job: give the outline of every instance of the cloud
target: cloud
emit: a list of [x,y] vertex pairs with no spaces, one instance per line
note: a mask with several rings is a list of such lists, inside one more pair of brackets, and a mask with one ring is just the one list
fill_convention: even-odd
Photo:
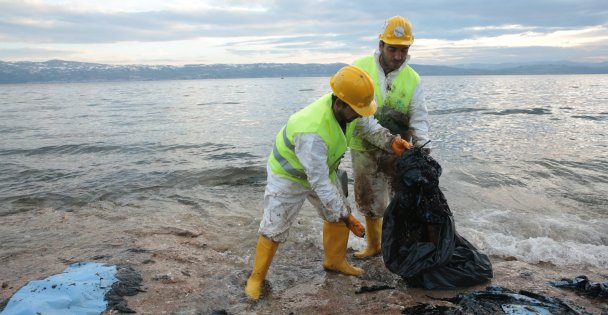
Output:
[[8,59],[18,61],[24,61],[31,60],[32,57],[48,59],[60,58],[73,53],[69,50],[51,49],[38,48],[22,47],[20,48],[8,48],[0,49],[0,59]]
[[309,16],[293,13],[302,10],[310,13],[313,9],[296,1],[294,7],[279,6],[268,9],[258,5],[253,8],[240,8],[236,6],[191,6],[193,10],[178,9],[134,12],[97,10],[77,5],[54,5],[28,1],[15,3],[3,1],[0,28],[3,37],[8,40],[19,40],[24,42],[73,43],[103,43],[127,41],[164,41],[194,39],[198,37],[235,37],[283,35],[316,32],[326,32],[330,29],[348,30],[350,26],[340,26],[339,19],[330,19],[332,13],[320,9],[321,16]]
[[[608,51],[608,26],[596,26],[572,30],[560,30],[543,33],[539,32],[526,31],[519,33],[507,34],[491,37],[482,37],[459,40],[422,39],[415,42],[412,54],[418,53],[424,61],[440,56],[442,63],[461,62],[469,58],[478,60],[484,56],[492,56],[498,59],[512,61],[525,57],[531,60],[545,61],[549,58],[571,59],[576,57],[588,62],[601,61],[601,51]],[[598,53],[589,54],[589,50],[594,50]],[[485,57],[487,63],[491,58]]]
[[[92,1],[52,0],[30,0],[20,1],[0,0],[0,47],[18,44],[32,51],[66,51],[66,56],[84,55],[93,60],[97,50],[109,60],[152,60],[188,58],[185,63],[201,60],[239,60],[248,55],[250,62],[278,62],[277,58],[303,58],[297,60],[327,60],[335,56],[353,56],[367,54],[376,47],[383,20],[398,13],[408,18],[413,24],[416,41],[412,51],[430,60],[433,55],[459,60],[474,49],[492,52],[515,47],[546,47],[563,48],[567,51],[585,50],[588,58],[601,58],[602,53],[590,51],[584,47],[605,47],[608,24],[608,8],[603,1],[538,0],[488,1],[428,1],[409,6],[389,0],[371,2],[339,0],[331,1],[253,0],[249,1],[219,0],[200,1],[178,0],[123,1],[119,0]],[[196,49],[199,53],[178,51],[173,46],[188,50]],[[129,58],[127,49],[133,52]],[[40,59],[49,54],[41,54]]]
[[444,40],[433,40],[425,41],[423,38],[421,45],[431,46],[436,48],[463,47],[468,47],[472,48],[481,47],[532,47],[536,46],[553,47],[575,47],[595,43],[608,43],[608,26],[595,26],[593,27],[571,30],[561,30],[544,33],[540,32],[526,31],[518,33],[500,35],[491,37],[477,37],[454,41]]

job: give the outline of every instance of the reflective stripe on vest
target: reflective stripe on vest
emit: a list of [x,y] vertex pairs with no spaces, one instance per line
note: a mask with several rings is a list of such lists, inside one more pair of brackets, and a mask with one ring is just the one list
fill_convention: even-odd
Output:
[[[414,91],[420,80],[419,76],[410,66],[406,64],[392,82],[390,88],[388,88],[383,99],[378,76],[378,70],[376,66],[375,57],[372,55],[357,59],[353,64],[365,70],[372,78],[374,82],[375,95],[375,99],[379,109],[386,105],[400,112],[407,114]],[[349,143],[349,148],[360,151],[366,151],[371,149],[370,144],[366,144],[362,138],[358,136],[354,136]],[[377,113],[381,112],[378,109]]]
[[[302,171],[294,168],[279,152],[276,142],[275,143],[272,152],[273,156],[279,163],[284,170],[293,176],[297,178],[306,180],[307,178],[306,174]],[[286,130],[286,126],[282,128],[281,134],[286,147],[293,151],[295,150],[295,145],[291,143],[287,136]]]

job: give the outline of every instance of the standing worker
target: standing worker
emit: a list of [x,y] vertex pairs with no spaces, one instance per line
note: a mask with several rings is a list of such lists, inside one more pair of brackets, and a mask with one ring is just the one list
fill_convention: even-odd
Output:
[[[379,35],[380,40],[378,49],[374,54],[357,60],[353,63],[367,72],[374,81],[376,102],[379,108],[374,116],[382,126],[390,130],[391,134],[398,134],[418,147],[426,144],[429,139],[429,131],[428,114],[424,99],[422,82],[419,76],[407,63],[409,59],[408,51],[414,40],[411,25],[406,19],[400,16],[393,16],[386,21],[383,33]],[[359,258],[367,258],[379,254],[381,250],[382,217],[389,199],[393,193],[390,182],[394,172],[394,157],[379,149],[356,132],[350,145],[352,157],[355,199],[358,211],[365,216],[367,235],[367,247],[354,255]],[[424,148],[429,153],[428,145]]]
[[306,107],[291,115],[287,123],[277,134],[274,147],[268,161],[267,168],[268,177],[264,198],[264,213],[260,225],[253,270],[246,284],[245,293],[251,300],[258,300],[262,292],[263,283],[279,243],[287,240],[289,230],[306,198],[310,201],[324,220],[323,233],[324,261],[322,266],[326,269],[357,277],[364,271],[349,264],[346,259],[347,244],[350,230],[359,237],[363,237],[365,229],[352,215],[340,182],[336,177],[337,168],[355,129],[362,138],[384,150],[399,155],[411,147],[406,141],[394,136],[372,119],[367,119],[357,124],[358,118],[373,115],[377,108],[374,98],[374,88],[372,80],[366,72],[356,66],[346,66],[338,71],[330,80],[331,92]]

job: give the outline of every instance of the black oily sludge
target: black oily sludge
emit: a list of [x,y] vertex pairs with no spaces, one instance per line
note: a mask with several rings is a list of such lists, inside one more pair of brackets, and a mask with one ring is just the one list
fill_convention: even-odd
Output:
[[585,315],[590,314],[580,307],[553,297],[545,296],[522,290],[515,292],[509,289],[501,287],[489,287],[483,291],[476,291],[466,294],[461,294],[444,300],[453,303],[453,306],[449,305],[438,306],[431,304],[419,304],[415,306],[404,309],[402,314],[420,315],[443,314],[451,314],[455,315],[464,314],[527,314],[531,315],[554,314],[576,314]]
[[509,109],[501,111],[495,112],[485,112],[482,114],[495,115],[504,115],[519,114],[540,115],[547,115],[551,114],[551,111],[547,109],[541,108],[533,108],[531,109]]

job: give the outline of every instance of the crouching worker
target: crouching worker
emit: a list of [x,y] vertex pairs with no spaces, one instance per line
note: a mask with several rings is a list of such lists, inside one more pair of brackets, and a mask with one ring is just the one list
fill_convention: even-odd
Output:
[[316,101],[292,115],[285,126],[277,134],[274,147],[269,157],[267,168],[267,184],[264,196],[264,213],[260,225],[253,270],[246,284],[245,293],[252,300],[258,300],[262,292],[263,282],[279,244],[287,239],[289,230],[306,198],[313,205],[324,220],[323,233],[324,260],[323,265],[325,269],[355,276],[359,275],[364,271],[347,263],[346,257],[349,229],[360,238],[364,236],[364,227],[353,217],[339,180],[336,179],[336,171],[339,163],[355,130],[370,142],[385,150],[399,155],[410,147],[409,143],[380,126],[375,119],[366,117],[373,115],[377,108],[374,99],[374,91],[372,79],[366,72],[356,66],[346,66],[338,71],[329,81],[333,93],[326,94]]

